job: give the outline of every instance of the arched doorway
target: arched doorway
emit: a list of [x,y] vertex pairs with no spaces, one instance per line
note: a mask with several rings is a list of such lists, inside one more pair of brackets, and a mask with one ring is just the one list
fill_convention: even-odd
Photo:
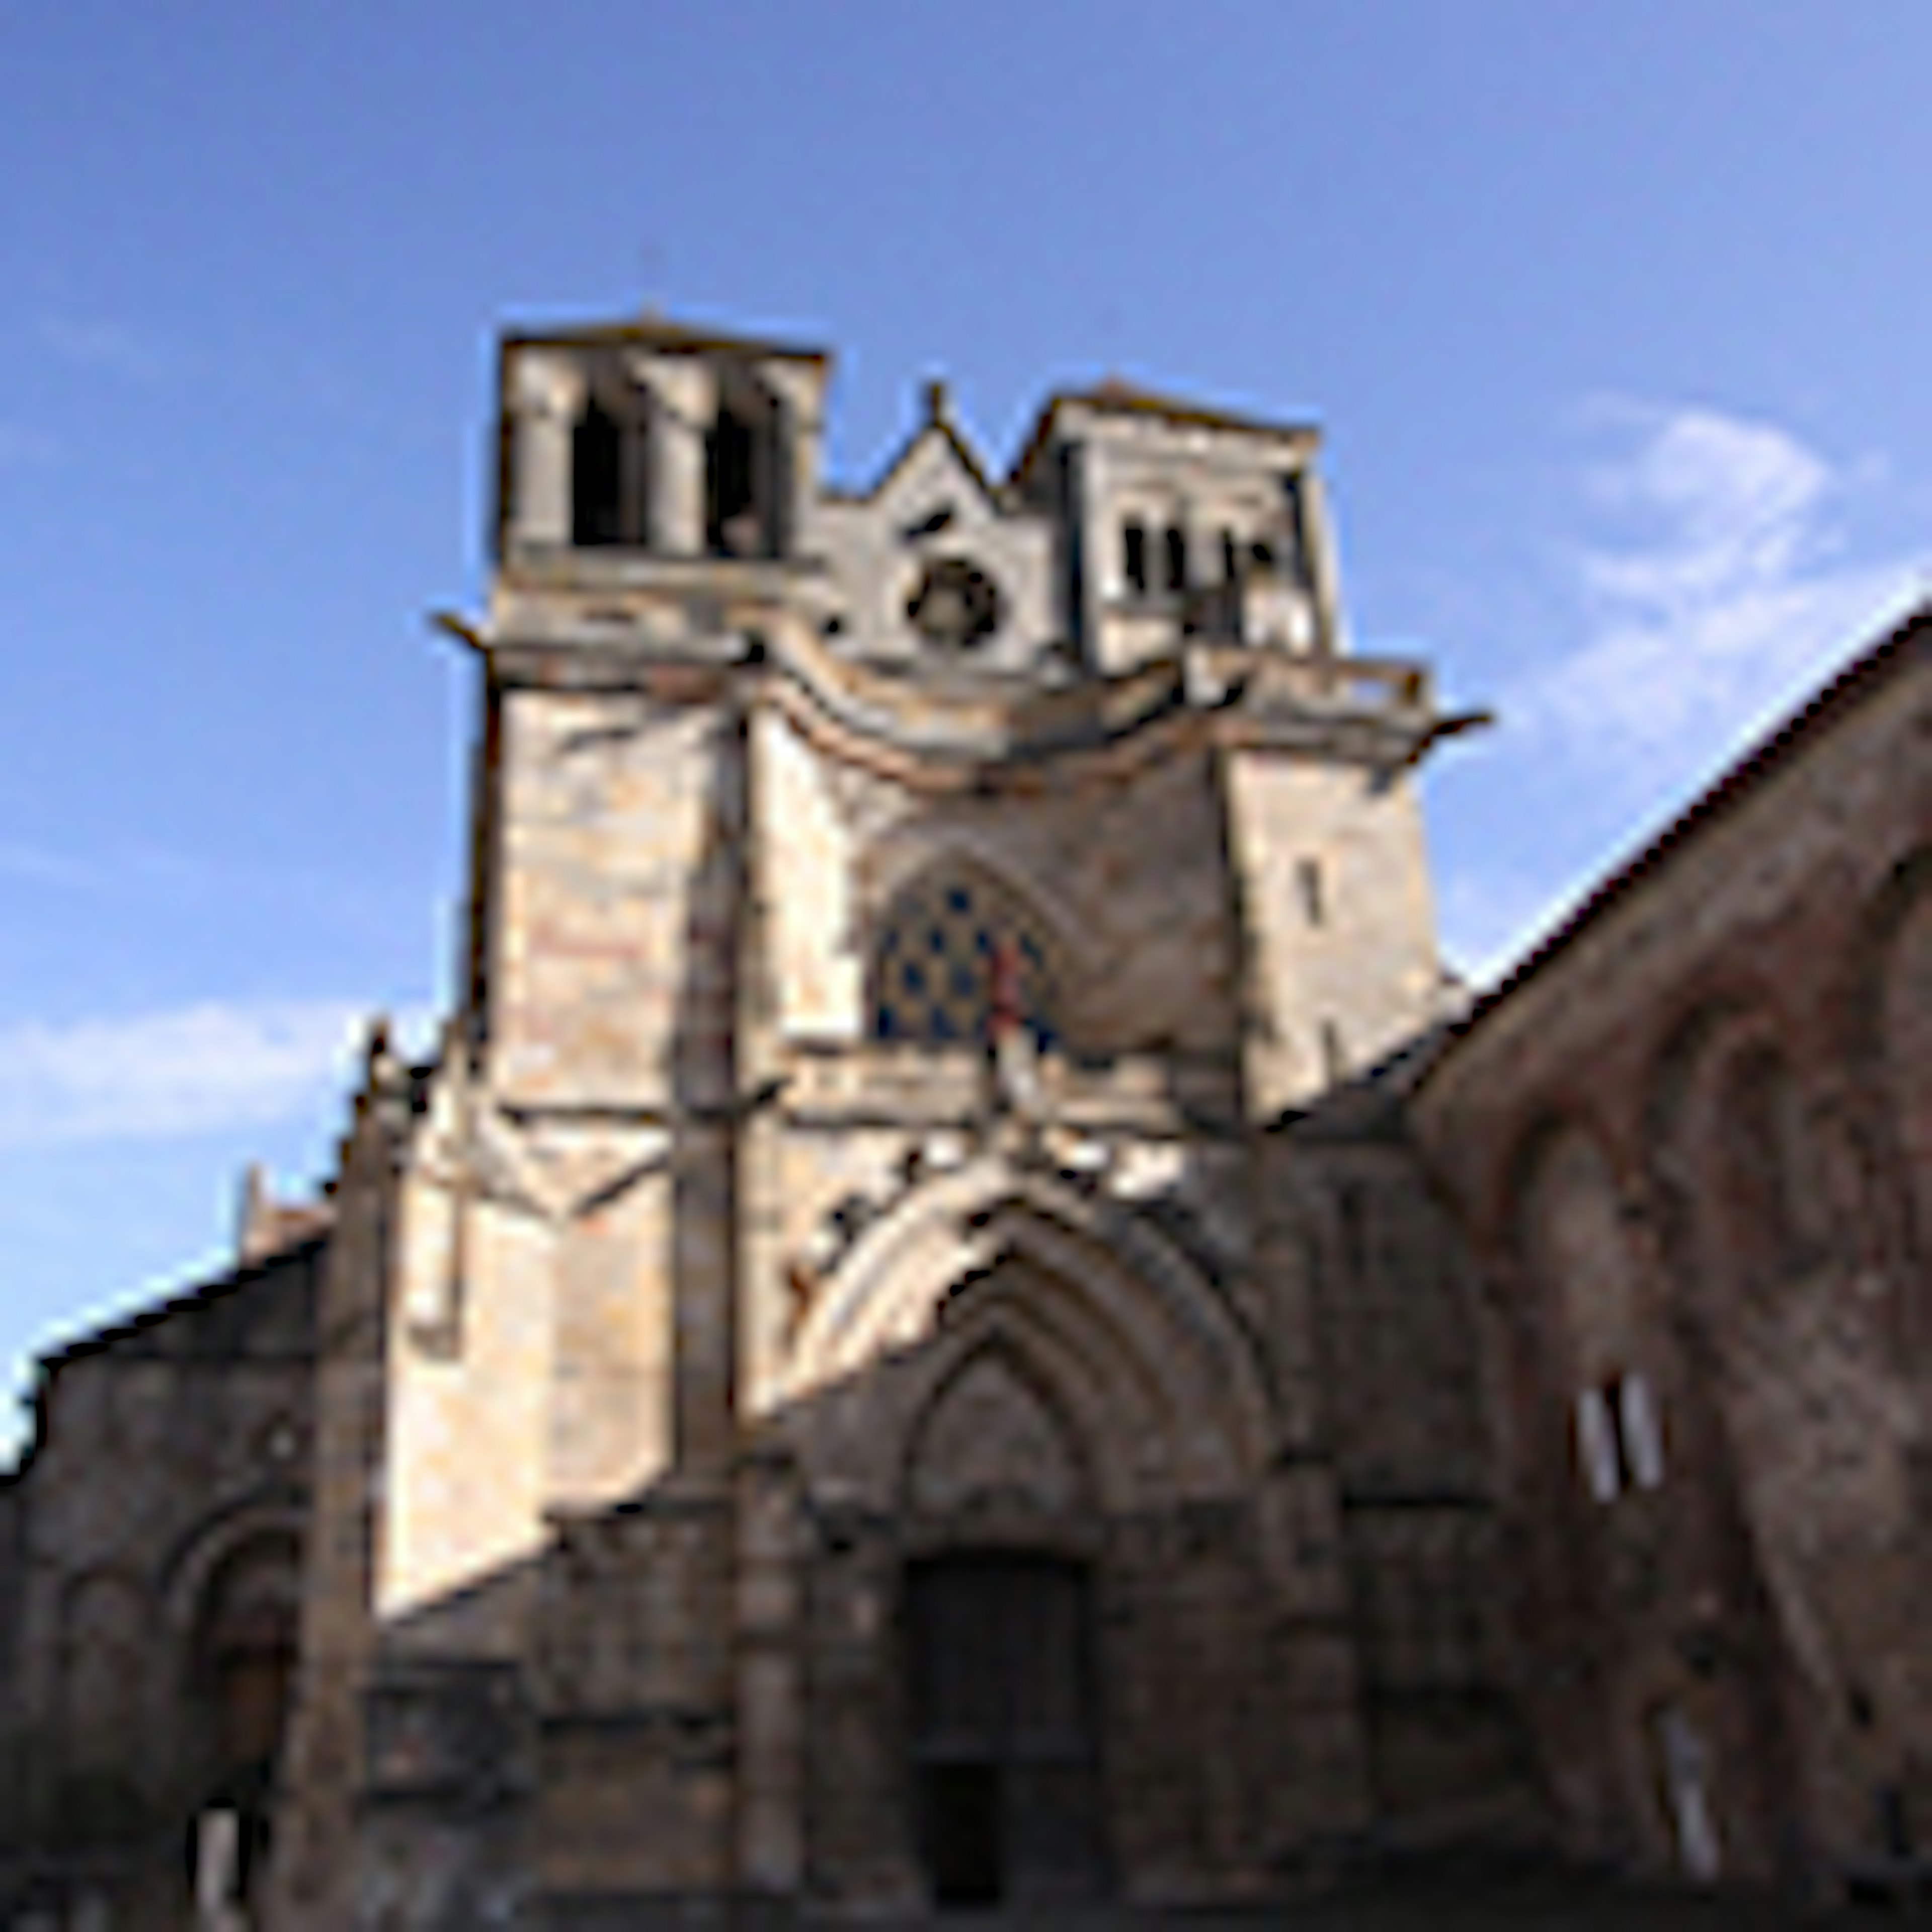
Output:
[[916,1562],[907,1571],[905,1598],[911,1765],[918,1844],[932,1898],[940,1906],[1040,1902],[1093,1895],[1101,1888],[1102,1865],[1090,1574],[1083,1563],[1014,1550],[953,1552]]
[[292,1535],[271,1530],[244,1540],[220,1559],[202,1586],[190,1636],[190,1679],[201,1760],[202,1797],[188,1849],[196,1898],[240,1910],[252,1899],[267,1862],[278,1772],[296,1664],[300,1567],[299,1546]]

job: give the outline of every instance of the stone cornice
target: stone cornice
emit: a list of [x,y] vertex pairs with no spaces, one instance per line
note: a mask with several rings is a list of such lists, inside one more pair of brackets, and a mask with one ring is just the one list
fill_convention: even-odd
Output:
[[1213,745],[1353,763],[1390,777],[1417,762],[1438,738],[1487,721],[1486,713],[1439,713],[1421,666],[1388,659],[1292,656],[1280,652],[1196,643],[1118,677],[1082,677],[1059,685],[958,675],[928,680],[884,671],[842,656],[815,635],[776,584],[749,574],[680,597],[675,613],[661,600],[602,614],[562,611],[540,626],[474,626],[450,616],[437,621],[488,656],[500,685],[560,690],[639,692],[664,703],[719,703],[737,688],[753,706],[769,706],[824,754],[923,792],[1025,787],[1050,766],[1070,779],[1122,776],[1146,760]]

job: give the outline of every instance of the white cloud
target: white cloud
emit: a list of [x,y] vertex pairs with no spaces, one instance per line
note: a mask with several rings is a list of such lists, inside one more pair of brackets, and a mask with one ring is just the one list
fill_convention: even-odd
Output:
[[194,1134],[274,1121],[326,1100],[352,1073],[362,1041],[366,1009],[338,1000],[284,1000],[247,1004],[208,1003],[143,1016],[54,1025],[28,1024],[0,1033],[0,1145]]
[[1837,523],[1849,482],[1842,470],[1782,429],[1702,408],[1622,404],[1599,406],[1595,417],[1622,447],[1586,479],[1599,513],[1630,528],[1622,541],[1588,542],[1573,557],[1582,641],[1504,695],[1504,716],[1546,748],[1623,770],[1632,794],[1712,772],[1927,589],[1926,555],[1848,560]]

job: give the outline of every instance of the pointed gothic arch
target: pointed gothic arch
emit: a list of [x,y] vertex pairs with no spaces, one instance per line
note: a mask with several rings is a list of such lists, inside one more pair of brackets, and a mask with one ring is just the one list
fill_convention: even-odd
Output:
[[799,1424],[806,1457],[888,1514],[898,1506],[900,1478],[933,1400],[977,1352],[994,1346],[1050,1397],[1090,1474],[1093,1502],[1106,1514],[1240,1491],[1266,1465],[1270,1437],[1268,1376],[1262,1346],[1216,1287],[1159,1232],[1124,1209],[991,1156],[917,1186],[864,1231],[824,1286],[801,1327],[784,1370],[781,1400]]
[[1932,846],[1921,845],[1894,863],[1864,914],[1853,941],[1841,993],[1840,1030],[1858,1088],[1861,1125],[1882,1178],[1877,1190],[1893,1198],[1886,1204],[1902,1223],[1898,1247],[1922,1264],[1932,1258]]

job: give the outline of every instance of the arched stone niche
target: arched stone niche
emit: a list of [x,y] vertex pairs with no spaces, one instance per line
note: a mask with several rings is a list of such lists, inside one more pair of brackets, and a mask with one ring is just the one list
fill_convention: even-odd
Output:
[[[1858,1835],[1863,1796],[1838,1789],[1843,1767],[1857,1754],[1845,1714],[1868,1660],[1910,1654],[1917,1611],[1910,1584],[1911,1450],[1921,1434],[1916,1406],[1890,1334],[1878,1277],[1858,1267],[1852,1230],[1841,1224],[1830,1170],[1836,1130],[1813,1103],[1812,1088],[1832,1073],[1797,1058],[1768,1005],[1755,1000],[1708,1003],[1676,1028],[1655,1063],[1648,1114],[1670,1293],[1692,1318],[1706,1370],[1702,1387],[1723,1430],[1754,1562],[1772,1609],[1777,1636],[1812,1694],[1796,1710],[1796,1738],[1810,1762],[1810,1827],[1829,1836]],[[1889,1078],[1892,944],[1907,930],[1903,916],[1873,937],[1862,974],[1869,1009],[1854,1024],[1882,1105],[1899,1104]],[[1916,1700],[1888,1685],[1875,1699],[1884,1708]]]
[[1270,1412],[1259,1346],[1217,1289],[1160,1236],[1123,1208],[990,1156],[917,1185],[864,1231],[822,1287],[794,1342],[783,1371],[781,1400],[808,1482],[880,1514],[896,1510],[916,1438],[937,1396],[976,1352],[997,1342],[1006,1364],[1020,1365],[1083,1450],[1096,1509],[1117,1513],[1165,1506],[1184,1497],[1239,1494],[1266,1462]]
[[1932,849],[1922,849],[1895,868],[1867,920],[1852,980],[1852,1046],[1868,1098],[1880,1112],[1875,1137],[1906,1212],[1906,1246],[1922,1271],[1932,1262]]
[[1571,1381],[1597,1382],[1630,1366],[1639,1348],[1642,1314],[1638,1258],[1626,1227],[1618,1181],[1598,1137],[1581,1122],[1568,1119],[1547,1123],[1532,1136],[1520,1162],[1512,1220],[1515,1258],[1558,1320],[1559,1343]]
[[134,1580],[116,1570],[106,1568],[88,1572],[73,1581],[65,1593],[61,1616],[60,1666],[62,1733],[68,1742],[70,1771],[125,1772],[134,1760],[142,1716],[138,1694],[146,1676],[141,1667],[149,1617],[146,1598]]
[[941,1575],[989,1592],[988,1618],[1004,1630],[1054,1594],[1024,1579],[1060,1578],[1096,1676],[1094,1826],[1122,1891],[1209,1894],[1304,1825],[1280,1794],[1278,1755],[1292,1726],[1327,1725],[1337,1754],[1354,1748],[1353,1713],[1294,1706],[1277,1647],[1288,1580],[1276,1574],[1268,1535],[1270,1411],[1262,1348],[1215,1286],[1130,1214],[992,1156],[918,1184],[861,1235],[826,1283],[792,1346],[780,1415],[818,1532],[802,1594],[808,1605],[807,1840],[823,1882],[843,1894],[917,1904],[935,1877],[914,1826],[928,1792],[907,1670],[924,1657],[922,1584]]
[[218,1781],[264,1777],[279,1753],[292,1684],[299,1620],[300,1557],[294,1537],[270,1529],[230,1546],[212,1568],[203,1585],[192,1630],[191,1682],[216,1756]]

